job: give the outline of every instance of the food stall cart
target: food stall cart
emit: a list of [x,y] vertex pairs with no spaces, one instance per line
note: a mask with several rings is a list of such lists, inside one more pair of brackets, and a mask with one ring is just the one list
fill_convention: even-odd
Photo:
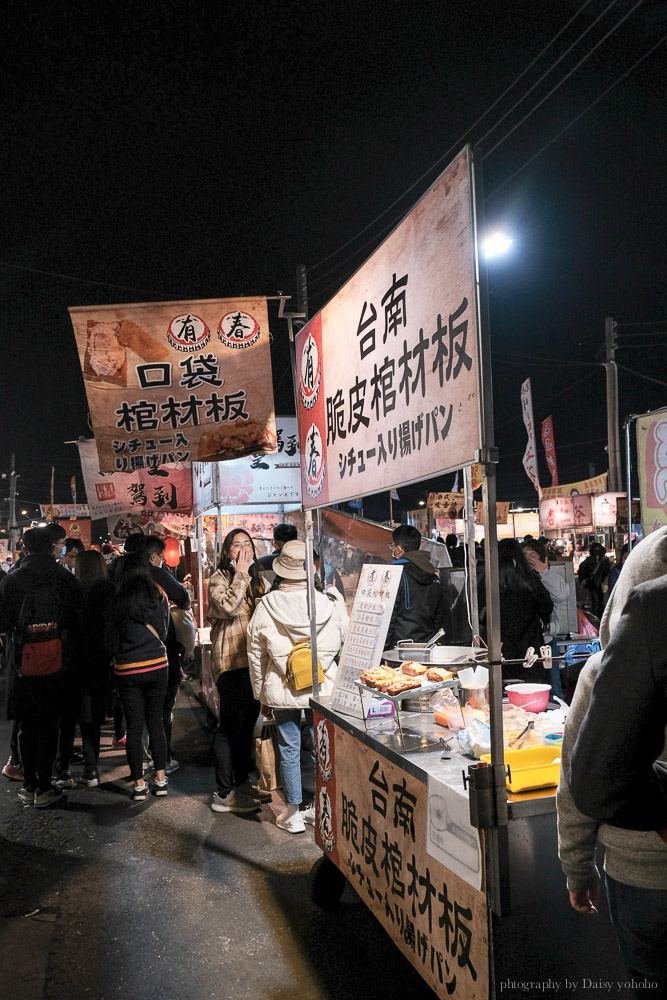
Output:
[[431,712],[403,712],[400,731],[393,717],[372,726],[349,688],[368,663],[380,663],[396,567],[377,565],[361,578],[339,670],[343,677],[329,700],[318,696],[316,650],[312,651],[317,763],[316,838],[323,853],[313,872],[312,895],[321,906],[333,905],[348,880],[407,958],[439,997],[479,998],[534,995],[545,990],[549,979],[580,985],[584,979],[623,977],[608,921],[590,929],[570,908],[556,852],[555,787],[513,795],[506,787],[500,655],[495,470],[489,346],[484,287],[477,251],[476,207],[480,202],[479,169],[469,146],[460,153],[392,234],[337,294],[296,336],[295,353],[304,507],[311,509],[480,464],[483,489],[491,751],[488,762],[469,763],[448,741],[453,734],[437,726]]

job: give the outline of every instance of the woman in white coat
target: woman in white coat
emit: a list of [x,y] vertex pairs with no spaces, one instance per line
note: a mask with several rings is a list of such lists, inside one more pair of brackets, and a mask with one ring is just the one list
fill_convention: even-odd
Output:
[[[294,644],[310,638],[310,622],[308,612],[306,586],[306,547],[304,541],[294,540],[285,544],[273,564],[276,580],[270,593],[259,600],[247,633],[248,662],[254,694],[264,708],[270,708],[276,720],[284,790],[287,809],[276,818],[277,826],[293,834],[305,831],[305,821],[314,823],[314,808],[299,813],[302,797],[300,760],[301,748],[301,713],[304,708],[312,731],[312,712],[308,709],[311,687],[298,694],[287,678],[287,658]],[[325,677],[319,693],[324,696],[331,695],[336,671],[335,658],[344,640],[348,619],[344,603],[324,593],[315,592],[315,607],[318,657]]]

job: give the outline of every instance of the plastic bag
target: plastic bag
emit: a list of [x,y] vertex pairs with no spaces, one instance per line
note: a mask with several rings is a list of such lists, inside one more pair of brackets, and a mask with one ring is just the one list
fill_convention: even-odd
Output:
[[452,731],[457,731],[464,728],[464,723],[460,703],[453,693],[451,688],[443,688],[435,693],[430,699],[429,704],[434,711],[436,723],[443,725]]
[[487,723],[477,719],[473,719],[465,729],[458,733],[457,740],[459,748],[464,755],[471,757],[479,758],[482,754],[486,754],[490,753],[490,727]]
[[582,609],[577,608],[577,622],[578,634],[593,637],[595,637],[599,635],[598,629],[588,620]]

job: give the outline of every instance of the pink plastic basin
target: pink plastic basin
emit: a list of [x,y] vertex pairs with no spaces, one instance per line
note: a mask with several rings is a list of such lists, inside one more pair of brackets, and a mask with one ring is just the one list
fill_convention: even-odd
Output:
[[548,703],[551,686],[546,684],[517,683],[519,684],[508,685],[505,689],[510,703],[533,713],[539,713],[545,711]]

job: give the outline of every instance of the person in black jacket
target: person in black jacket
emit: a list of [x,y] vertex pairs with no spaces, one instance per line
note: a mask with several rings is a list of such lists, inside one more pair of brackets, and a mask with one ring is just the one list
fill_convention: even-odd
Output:
[[10,652],[16,639],[24,599],[43,582],[49,583],[57,605],[57,622],[62,643],[64,668],[51,676],[26,678],[17,674],[12,655],[8,655],[8,717],[20,720],[19,747],[25,783],[18,793],[23,805],[33,805],[38,808],[48,807],[62,795],[62,790],[52,788],[52,773],[58,747],[59,729],[57,720],[71,693],[70,676],[78,670],[80,658],[80,641],[83,607],[81,590],[73,575],[57,564],[52,554],[53,540],[47,529],[34,528],[25,532],[22,539],[24,556],[20,565],[0,582],[0,631],[8,631]]
[[392,648],[400,640],[427,641],[441,628],[447,628],[447,607],[445,595],[435,569],[426,552],[420,551],[421,535],[415,527],[402,523],[392,533],[394,563],[404,566],[387,636],[387,648]]
[[125,555],[117,561],[114,577],[116,592],[113,609],[111,646],[114,656],[114,669],[118,691],[124,708],[127,730],[126,753],[134,786],[132,796],[135,801],[144,801],[150,791],[143,777],[142,733],[145,724],[148,730],[155,768],[154,794],[158,796],[168,795],[165,770],[167,749],[162,714],[168,679],[167,651],[164,644],[169,620],[169,607],[166,595],[152,579],[147,562],[139,553]]
[[[183,648],[178,641],[173,620],[170,614],[165,645],[167,652],[169,670],[167,687],[163,708],[163,721],[167,743],[167,756],[166,773],[170,774],[180,767],[179,762],[173,758],[172,747],[173,711],[183,673],[182,666]],[[142,540],[134,549],[149,560],[151,577],[166,594],[170,604],[185,611],[189,610],[191,605],[189,594],[183,585],[177,581],[169,571],[164,568],[165,541],[156,535],[141,536]]]
[[[538,574],[529,566],[519,542],[513,538],[503,538],[498,544],[501,651],[504,659],[523,659],[531,646],[537,654],[544,643],[544,623],[549,623],[553,608],[553,603]],[[534,683],[549,683],[549,675],[540,662],[528,668],[523,668],[520,663],[503,666],[503,677]]]

